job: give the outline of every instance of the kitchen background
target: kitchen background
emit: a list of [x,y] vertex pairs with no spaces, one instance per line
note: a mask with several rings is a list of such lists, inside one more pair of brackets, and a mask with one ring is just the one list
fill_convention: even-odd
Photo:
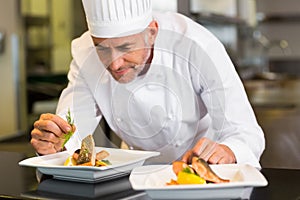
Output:
[[[165,1],[153,0],[153,10],[177,11],[190,17],[210,30],[222,41],[233,61],[239,74],[243,81],[250,101],[253,107],[259,122],[264,130],[267,141],[266,148],[261,160],[263,167],[277,167],[300,168],[300,109],[300,84],[299,80],[300,72],[300,0],[171,0]],[[0,92],[1,96],[0,111],[0,149],[11,150],[18,148],[28,152],[32,150],[28,145],[32,123],[39,117],[40,113],[55,111],[58,96],[67,83],[66,76],[71,59],[70,48],[71,41],[82,34],[86,29],[85,19],[82,9],[81,0],[0,0]],[[103,128],[105,134],[118,144],[118,138],[108,130],[106,124],[102,121],[100,132]]]

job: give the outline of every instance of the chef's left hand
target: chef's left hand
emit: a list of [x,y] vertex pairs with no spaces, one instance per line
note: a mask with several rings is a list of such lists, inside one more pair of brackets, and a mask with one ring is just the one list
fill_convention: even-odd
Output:
[[194,147],[186,152],[182,158],[182,162],[183,161],[187,163],[190,163],[190,161],[193,156],[197,156],[203,159],[209,163],[212,164],[225,164],[236,163],[236,159],[234,154],[231,149],[227,146],[226,145],[217,143],[205,137],[200,139]]

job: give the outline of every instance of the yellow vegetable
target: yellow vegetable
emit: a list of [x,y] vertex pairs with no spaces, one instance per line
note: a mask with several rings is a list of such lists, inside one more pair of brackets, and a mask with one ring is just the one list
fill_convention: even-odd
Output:
[[180,171],[178,174],[177,179],[177,183],[180,184],[206,184],[206,183],[205,179],[204,179],[197,175],[192,173],[188,173],[183,171]]
[[96,163],[96,165],[97,167],[101,166],[105,166],[109,165],[105,162],[101,160],[97,160]]
[[64,161],[64,166],[75,166],[76,165],[76,161],[71,155],[70,158],[69,156],[65,162]]

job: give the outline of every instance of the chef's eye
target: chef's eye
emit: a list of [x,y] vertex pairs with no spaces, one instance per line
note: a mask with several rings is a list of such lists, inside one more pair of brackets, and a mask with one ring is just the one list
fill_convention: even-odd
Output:
[[103,52],[107,52],[105,53],[110,52],[110,48],[97,45],[98,46],[95,46],[97,51]]
[[121,52],[128,52],[132,49],[129,47],[118,47],[118,50]]

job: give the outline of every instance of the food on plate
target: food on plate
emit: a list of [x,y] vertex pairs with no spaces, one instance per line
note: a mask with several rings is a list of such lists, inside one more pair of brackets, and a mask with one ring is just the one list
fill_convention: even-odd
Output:
[[179,172],[177,176],[177,183],[180,184],[206,184],[206,180],[205,179],[201,177],[197,174],[194,173],[189,170],[186,170],[186,167],[184,170]]
[[194,173],[193,169],[186,163],[182,161],[174,161],[172,165],[173,172],[177,175],[179,175],[177,174],[185,169],[186,170],[188,170],[192,173]]
[[192,160],[192,167],[198,175],[202,177],[206,180],[213,183],[222,183],[229,182],[229,180],[227,179],[223,179],[218,176],[210,167],[206,161],[202,159],[197,157],[193,157]]
[[76,162],[76,161],[71,155],[70,158],[69,156],[65,162],[64,161],[64,166],[73,166],[77,165]]
[[111,165],[111,163],[107,160],[103,160],[106,158],[110,155],[107,151],[103,150],[97,153],[96,152],[94,139],[93,139],[92,135],[88,135],[87,137],[82,140],[81,149],[77,149],[73,154],[72,156],[68,157],[64,164],[66,166],[98,166],[96,167]]
[[93,139],[92,135],[89,135],[83,139],[81,144],[81,148],[77,159],[76,161],[77,165],[78,165],[90,162],[93,167],[95,165],[95,161],[96,155],[94,139]]
[[229,182],[229,180],[227,179],[223,179],[220,177],[212,170],[207,162],[201,158],[195,157],[193,157],[191,166],[186,163],[182,161],[174,161],[172,165],[173,172],[177,175],[177,180],[172,179],[166,184],[168,185],[189,184],[196,184],[217,183],[222,183]]
[[96,160],[98,160],[99,161],[104,159],[109,156],[109,153],[107,151],[103,150],[99,152],[96,154]]

